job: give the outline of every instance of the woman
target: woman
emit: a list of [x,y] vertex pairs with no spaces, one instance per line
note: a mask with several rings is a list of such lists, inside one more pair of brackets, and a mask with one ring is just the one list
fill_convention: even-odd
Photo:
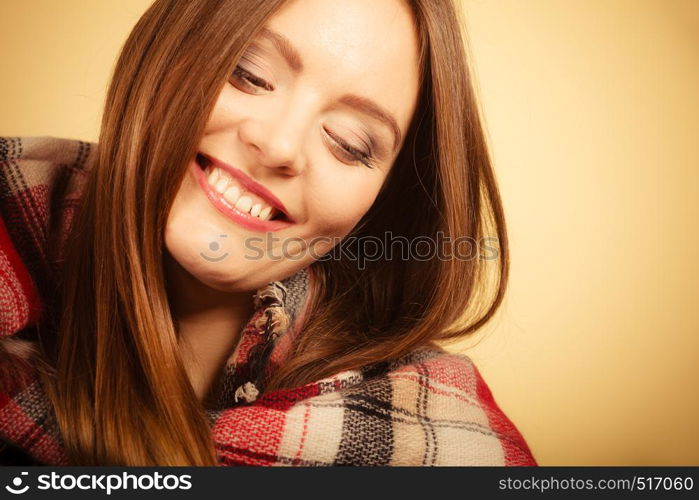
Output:
[[[14,274],[13,314],[7,314],[1,391],[8,402],[0,412],[0,434],[45,463],[93,465],[441,465],[535,465],[525,440],[497,405],[469,358],[447,354],[433,342],[468,335],[488,320],[502,299],[507,275],[507,250],[503,215],[468,72],[455,8],[449,0],[235,0],[157,0],[140,20],[121,51],[107,98],[98,146],[76,141],[28,138],[3,140],[3,160],[6,275]],[[494,258],[417,257],[386,248],[366,254],[386,234],[408,243],[459,239],[479,244],[488,234],[500,241]],[[42,189],[22,189],[19,180],[31,169]],[[40,232],[27,238],[27,212],[38,214]]]

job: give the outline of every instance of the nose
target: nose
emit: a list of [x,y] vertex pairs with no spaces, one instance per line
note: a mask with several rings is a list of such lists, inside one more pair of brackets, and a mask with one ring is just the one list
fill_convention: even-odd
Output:
[[282,117],[277,116],[267,119],[251,117],[239,126],[239,136],[252,158],[252,163],[261,166],[276,169],[284,175],[293,176],[300,174],[304,167],[303,142],[304,137],[303,126],[299,121],[290,117],[290,113],[283,113]]

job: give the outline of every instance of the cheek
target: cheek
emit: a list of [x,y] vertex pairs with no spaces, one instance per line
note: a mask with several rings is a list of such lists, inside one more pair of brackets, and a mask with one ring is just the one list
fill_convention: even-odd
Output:
[[380,183],[371,180],[358,178],[330,183],[321,187],[314,188],[309,194],[308,206],[314,222],[313,229],[318,236],[338,236],[342,237],[349,233],[371,207],[380,189]]
[[197,195],[197,186],[186,177],[175,197],[167,220],[164,232],[164,243],[167,250],[181,266],[204,282],[219,282],[225,277],[225,267],[221,265],[216,265],[218,259],[229,251],[226,239],[222,238],[222,228],[211,218],[201,216],[208,207],[202,205],[202,197]]

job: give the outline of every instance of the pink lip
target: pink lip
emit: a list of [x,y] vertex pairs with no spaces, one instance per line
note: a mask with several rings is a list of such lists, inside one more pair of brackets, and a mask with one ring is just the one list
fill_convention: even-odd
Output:
[[253,180],[242,171],[207,154],[199,153],[204,157],[210,161],[214,167],[220,168],[224,170],[237,180],[246,190],[259,196],[267,202],[271,206],[284,213],[291,222],[295,222],[290,216],[288,211],[281,201],[270,191],[262,185]]
[[[240,225],[254,231],[269,232],[277,231],[292,226],[296,222],[283,220],[270,220],[264,221],[248,213],[244,213],[233,206],[219,193],[211,186],[208,184],[206,175],[195,159],[191,164],[190,168],[198,183],[210,201],[219,212]],[[257,192],[255,193],[267,200],[268,198]],[[233,167],[229,167],[225,169],[230,172]],[[243,184],[247,190],[249,185]],[[277,205],[269,203],[277,209]],[[218,166],[211,158],[212,163]],[[230,175],[235,175],[232,171]],[[250,182],[254,181],[248,178]]]

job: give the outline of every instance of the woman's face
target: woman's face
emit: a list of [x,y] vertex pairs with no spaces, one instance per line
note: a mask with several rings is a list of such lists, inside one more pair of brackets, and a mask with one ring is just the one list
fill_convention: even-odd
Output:
[[[165,239],[168,252],[183,268],[207,286],[223,291],[251,291],[291,275],[321,257],[348,234],[372,205],[402,145],[415,108],[418,95],[417,37],[409,7],[399,0],[294,0],[285,5],[265,26],[263,33],[254,39],[218,97],[199,146],[199,161],[192,161],[175,198],[166,224]],[[279,208],[286,212],[281,221],[274,215]],[[221,166],[215,172],[210,163]]]

